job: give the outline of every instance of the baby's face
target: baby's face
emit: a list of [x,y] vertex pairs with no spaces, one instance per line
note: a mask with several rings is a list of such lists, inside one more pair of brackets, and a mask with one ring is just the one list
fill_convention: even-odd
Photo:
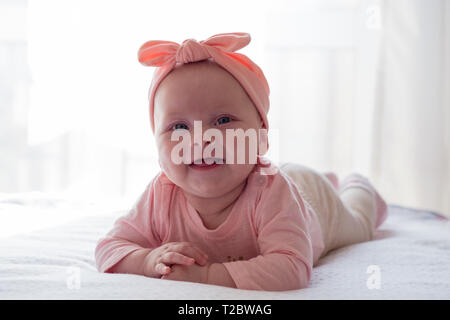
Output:
[[[242,184],[254,167],[254,162],[249,160],[248,142],[244,145],[244,150],[235,142],[233,150],[226,150],[226,129],[253,129],[257,132],[262,126],[262,120],[247,94],[234,77],[215,63],[207,60],[200,62],[183,65],[174,69],[161,83],[156,92],[154,104],[155,137],[159,155],[160,167],[170,180],[188,193],[202,197],[217,197],[231,191]],[[225,162],[234,154],[233,164],[226,163],[207,167],[189,163],[176,164],[171,157],[173,148],[180,144],[181,140],[172,141],[171,137],[174,130],[186,130],[182,133],[190,132],[191,141],[190,148],[192,162],[200,159],[194,158],[194,143],[200,140],[202,144],[202,151],[205,155],[205,147],[211,143],[202,137],[196,129],[194,138],[194,121],[201,121],[202,133],[211,128],[219,129],[223,138],[223,144],[218,140],[214,141],[212,156]],[[245,164],[238,163],[237,154],[245,151]],[[223,151],[221,155],[217,150]]]

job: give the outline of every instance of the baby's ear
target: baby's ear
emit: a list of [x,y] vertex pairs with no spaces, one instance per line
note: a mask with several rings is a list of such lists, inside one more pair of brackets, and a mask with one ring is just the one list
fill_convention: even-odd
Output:
[[258,155],[261,156],[265,155],[268,151],[269,147],[268,134],[267,130],[264,125],[263,122],[262,124],[258,131]]

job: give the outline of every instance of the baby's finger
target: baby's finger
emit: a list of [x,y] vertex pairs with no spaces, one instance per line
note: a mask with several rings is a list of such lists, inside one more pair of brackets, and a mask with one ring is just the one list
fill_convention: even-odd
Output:
[[171,269],[171,268],[163,263],[158,263],[155,267],[155,271],[163,275],[170,273]]
[[174,250],[186,256],[193,258],[197,263],[202,265],[206,264],[208,256],[203,251],[198,248],[194,246],[189,244],[190,245],[180,245],[174,248]]
[[184,255],[177,252],[166,252],[166,253],[162,255],[161,260],[163,263],[168,264],[191,265],[196,261],[192,258]]
[[195,258],[194,258],[197,263],[201,265],[205,265],[207,263],[208,259],[208,255],[203,251],[199,248],[194,246],[191,248],[197,252],[197,254]]

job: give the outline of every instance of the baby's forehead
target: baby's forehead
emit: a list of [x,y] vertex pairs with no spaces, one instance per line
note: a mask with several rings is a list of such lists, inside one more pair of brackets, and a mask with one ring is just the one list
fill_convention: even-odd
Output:
[[203,80],[208,83],[215,81],[223,83],[223,84],[228,83],[232,84],[235,86],[239,84],[235,78],[226,70],[212,60],[208,59],[191,63],[177,65],[169,74],[163,82],[167,79],[172,79],[178,80],[179,84],[183,85],[184,84],[190,83],[193,81],[199,81]]
[[234,102],[246,100],[247,94],[236,79],[227,71],[212,61],[206,60],[205,61],[186,64],[177,67],[169,73],[169,74],[161,83],[155,94],[155,106],[159,104],[167,105],[178,104],[182,101],[186,104],[193,103],[208,103],[212,104],[219,103]]

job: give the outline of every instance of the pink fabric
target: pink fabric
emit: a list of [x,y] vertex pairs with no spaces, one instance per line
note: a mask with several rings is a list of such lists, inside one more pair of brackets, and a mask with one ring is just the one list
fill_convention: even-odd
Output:
[[223,33],[217,34],[199,42],[194,39],[187,39],[180,45],[174,42],[159,40],[152,40],[145,43],[141,46],[138,52],[138,56],[139,62],[146,66],[151,66],[160,67],[155,70],[149,91],[150,117],[151,129],[154,133],[154,99],[157,88],[162,81],[178,63],[182,64],[199,61],[211,58],[218,64],[234,76],[248,94],[259,113],[267,130],[268,128],[267,114],[269,110],[269,97],[270,91],[268,83],[261,69],[245,55],[233,52],[244,47],[249,43],[251,39],[249,33]]
[[97,245],[95,254],[98,271],[107,272],[124,257],[139,248],[154,248],[168,242],[185,241],[194,243],[208,254],[210,262],[219,262],[224,264],[239,289],[246,289],[276,291],[302,288],[307,286],[311,277],[312,267],[319,258],[324,249],[324,245],[321,228],[316,214],[307,202],[303,200],[296,185],[281,171],[273,175],[261,175],[261,166],[256,166],[248,178],[246,187],[234,206],[226,221],[214,230],[206,229],[196,211],[187,201],[181,189],[174,184],[161,172],[151,182],[130,212],[116,221],[112,230]]

